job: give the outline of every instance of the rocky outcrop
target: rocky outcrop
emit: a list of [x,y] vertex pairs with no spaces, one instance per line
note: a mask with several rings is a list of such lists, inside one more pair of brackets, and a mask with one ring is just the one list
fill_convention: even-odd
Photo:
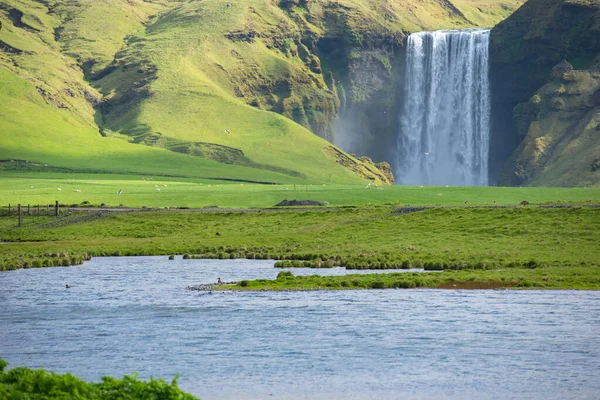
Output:
[[552,69],[552,79],[532,96],[528,102],[519,104],[514,110],[514,118],[521,142],[511,158],[500,179],[502,183],[513,185],[584,186],[600,186],[600,172],[595,166],[600,156],[600,67],[589,70],[575,70],[567,61],[563,61]]
[[354,155],[349,155],[335,147],[331,146],[327,146],[323,150],[326,155],[331,159],[356,173],[363,178],[371,181],[377,184],[394,184],[394,179],[389,164],[386,162],[376,164],[368,157],[364,157],[355,158]]
[[348,70],[343,81],[343,86],[340,92],[345,94],[340,112],[335,124],[335,143],[347,151],[368,156],[376,160],[393,160],[395,152],[395,143],[399,125],[397,112],[401,107],[401,102],[403,90],[404,51],[401,43],[396,43],[375,50],[359,49],[353,50],[348,62]]
[[[492,121],[490,167],[490,178],[500,184],[516,184],[530,182],[528,168],[520,172],[516,172],[520,167],[514,164],[518,154],[525,156],[519,149],[511,158],[512,153],[529,134],[530,122],[538,118],[538,99],[533,97],[535,92],[551,80],[569,72],[569,67],[560,61],[565,60],[578,70],[587,70],[595,64],[600,53],[600,0],[530,0],[511,16],[497,25],[492,31],[490,46],[490,66],[492,93]],[[545,110],[557,112],[569,108],[571,101],[562,96],[543,101]],[[506,159],[509,159],[506,169],[515,171],[520,178],[516,178],[510,174],[504,173],[497,177],[504,169]],[[531,161],[531,165],[539,163],[537,159]],[[545,136],[547,132],[540,130],[540,135]],[[520,102],[524,104],[514,109]],[[544,146],[538,139],[540,148]]]
[[[301,31],[300,43],[296,45],[299,57],[309,66],[318,61],[318,69],[312,71],[323,75],[328,86],[340,101],[333,107],[324,107],[326,98],[290,98],[281,110],[276,110],[293,119],[348,152],[368,156],[374,160],[393,162],[396,156],[396,138],[399,127],[397,111],[402,107],[404,68],[405,59],[404,48],[405,39],[411,32],[435,29],[457,29],[476,26],[489,26],[512,12],[509,5],[491,3],[485,8],[444,1],[398,3],[391,0],[349,1],[320,2],[304,0],[279,0],[278,4]],[[312,118],[307,110],[326,110],[317,118]],[[314,120],[327,121],[315,129]]]

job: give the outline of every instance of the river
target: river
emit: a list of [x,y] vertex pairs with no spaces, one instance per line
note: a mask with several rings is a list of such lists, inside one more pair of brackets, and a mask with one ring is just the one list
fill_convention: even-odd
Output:
[[[0,272],[0,356],[13,364],[73,373],[87,380],[99,380],[103,375],[120,376],[137,371],[142,379],[152,376],[170,379],[180,372],[180,388],[204,399],[494,399],[597,399],[600,395],[600,293],[587,291],[477,291],[413,289],[409,290],[229,293],[188,291],[187,286],[209,282],[275,277],[280,270],[273,268],[273,261],[233,260],[169,260],[165,257],[126,257],[122,258],[96,258],[82,266]],[[349,272],[338,268],[330,270],[293,269],[294,274],[340,274]]]

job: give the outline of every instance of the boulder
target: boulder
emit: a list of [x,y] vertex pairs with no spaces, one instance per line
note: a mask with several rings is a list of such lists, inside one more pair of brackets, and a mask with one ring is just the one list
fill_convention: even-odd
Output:
[[566,74],[572,71],[573,71],[573,67],[570,63],[565,60],[562,61],[552,68],[552,72],[551,74],[553,79],[563,79],[565,75]]

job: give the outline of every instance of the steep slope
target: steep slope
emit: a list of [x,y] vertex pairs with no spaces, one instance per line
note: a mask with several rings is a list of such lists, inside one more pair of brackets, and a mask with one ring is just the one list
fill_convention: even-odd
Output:
[[[499,176],[498,184],[539,184],[575,186],[592,184],[600,180],[600,175],[591,173],[590,158],[600,142],[597,134],[587,137],[590,131],[586,126],[594,119],[595,101],[594,92],[596,75],[593,71],[600,61],[600,0],[530,0],[515,13],[492,30],[490,50],[491,60],[491,79],[493,98],[492,108],[493,116],[492,147],[495,151],[492,155],[492,175]],[[560,74],[552,76],[552,69],[563,60],[569,62],[577,71],[566,75]],[[513,155],[504,166],[504,162],[514,151]],[[573,151],[573,146],[585,152]],[[520,103],[527,103],[514,108]]]
[[[300,179],[335,182],[358,182],[362,179],[388,182],[384,174],[359,162],[352,170],[329,158],[324,151],[329,144],[285,118],[274,114],[269,114],[269,118],[253,117],[268,126],[279,127],[278,134],[290,145],[298,145],[299,151],[288,150],[289,158],[306,156],[307,161],[293,164],[290,169],[282,168],[276,160],[263,167],[239,152],[235,154],[244,161],[232,164],[211,161],[209,157],[183,154],[131,144],[116,138],[102,138],[97,122],[101,118],[97,110],[103,106],[102,95],[85,81],[81,68],[64,50],[80,62],[91,78],[108,65],[108,56],[115,47],[89,39],[84,41],[85,35],[72,32],[96,32],[90,18],[81,17],[90,7],[107,6],[101,2],[84,2],[80,4],[51,2],[46,5],[31,1],[1,1],[0,8],[3,23],[0,32],[0,57],[2,81],[0,117],[2,144],[0,148],[0,159],[24,159],[40,163],[81,170],[102,170],[167,174],[185,176],[201,176],[261,181],[278,182]],[[107,40],[111,45],[144,26],[138,21],[125,29],[112,31]],[[80,6],[83,14],[74,16],[71,8]],[[115,15],[128,19],[129,13],[123,12]],[[253,114],[262,113],[245,105]],[[264,147],[268,152],[268,142],[264,141]],[[66,42],[57,43],[55,37]],[[71,36],[78,40],[65,40]],[[96,10],[97,17],[103,14]]]
[[[207,149],[206,142],[241,150],[262,167],[279,154],[286,157],[287,139],[278,148],[276,137],[264,114],[254,114],[243,105],[280,113],[329,141],[345,145],[344,136],[361,138],[358,145],[343,147],[382,160],[389,158],[381,151],[382,143],[396,135],[396,117],[385,111],[396,107],[401,47],[407,32],[423,29],[474,26],[452,3],[435,0],[420,2],[399,2],[383,0],[368,2],[355,0],[318,2],[290,1],[275,2],[242,0],[230,3],[219,0],[186,2],[163,13],[146,26],[146,30],[131,38],[98,84],[107,100],[103,107],[104,127],[133,136],[135,141],[235,161],[235,154],[224,154],[225,148]],[[487,15],[472,3],[464,0],[460,6],[478,15]],[[505,13],[520,1],[493,3]],[[266,154],[257,138],[268,138],[271,152]],[[288,170],[297,159],[284,166]],[[224,135],[225,129],[236,134]],[[176,119],[165,115],[179,115]]]
[[[495,0],[484,4],[473,0],[400,0],[331,0],[327,1],[215,0],[0,0],[0,64],[4,86],[0,106],[1,134],[0,159],[19,158],[73,168],[139,171],[150,168],[175,174],[204,176],[210,170],[222,177],[252,176],[260,181],[309,180],[336,182],[355,182],[365,179],[388,183],[392,181],[389,166],[350,156],[323,140],[336,141],[335,134],[355,133],[363,138],[361,155],[370,154],[380,161],[387,157],[375,148],[396,132],[393,113],[382,117],[382,112],[397,106],[401,47],[405,36],[414,30],[467,27],[496,22],[511,12],[522,0]],[[55,145],[67,137],[69,146]],[[380,142],[372,149],[365,142]],[[119,153],[118,161],[108,155]],[[128,151],[138,155],[127,159]],[[142,161],[147,151],[149,162]]]
[[526,103],[519,104],[515,109],[515,119],[523,139],[510,161],[510,167],[505,173],[504,180],[514,185],[583,186],[600,186],[600,69],[587,71],[583,70],[574,70],[570,64],[564,61],[553,69],[553,79],[545,85]]

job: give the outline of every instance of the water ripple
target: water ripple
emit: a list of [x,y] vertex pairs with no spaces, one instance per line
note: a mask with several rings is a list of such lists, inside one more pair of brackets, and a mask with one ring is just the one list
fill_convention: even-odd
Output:
[[[14,271],[0,274],[0,355],[15,365],[47,368],[60,372],[70,371],[86,379],[97,380],[104,375],[118,376],[138,370],[140,377],[159,376],[169,379],[181,372],[180,386],[204,399],[374,399],[391,398],[414,399],[597,399],[600,392],[600,293],[580,291],[455,291],[415,290],[260,293],[197,293],[182,289],[200,283],[247,278],[274,278],[278,272],[270,261],[228,260],[168,260],[164,257],[137,257],[133,258],[98,258],[80,267]],[[346,273],[339,269],[325,273]],[[74,289],[63,288],[67,281]],[[300,272],[314,275],[314,270]]]

